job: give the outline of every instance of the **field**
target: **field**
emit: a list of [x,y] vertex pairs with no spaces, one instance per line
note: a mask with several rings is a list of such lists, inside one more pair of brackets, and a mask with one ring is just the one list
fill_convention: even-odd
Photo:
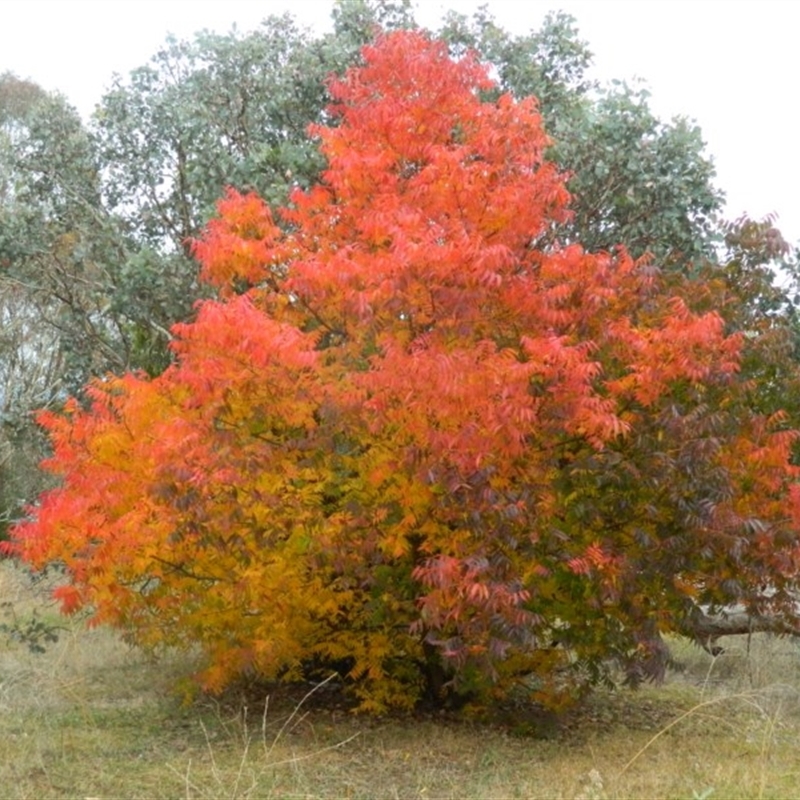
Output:
[[[58,621],[66,627],[42,655],[17,642],[0,640],[0,798],[15,798],[232,798],[565,798],[591,800],[618,798],[800,798],[800,649],[795,641],[764,636],[728,638],[725,653],[715,659],[688,643],[674,641],[675,656],[686,665],[659,688],[596,694],[585,706],[560,721],[508,711],[483,724],[446,715],[375,720],[356,717],[339,708],[333,698],[318,702],[324,687],[311,697],[250,697],[247,702],[222,704],[206,699],[186,705],[175,691],[175,682],[188,666],[176,657],[152,663],[105,630],[88,630],[80,622]],[[37,608],[45,620],[56,620],[42,586],[34,587],[8,562],[0,563],[0,596],[21,619]]]

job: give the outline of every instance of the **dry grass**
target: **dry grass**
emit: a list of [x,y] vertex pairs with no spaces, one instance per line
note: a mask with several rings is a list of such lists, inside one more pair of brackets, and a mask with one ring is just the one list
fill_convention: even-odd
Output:
[[[206,702],[184,708],[170,690],[184,665],[176,661],[152,664],[104,630],[88,631],[76,621],[43,656],[14,643],[0,643],[0,796],[6,798],[339,798],[579,798],[586,800],[627,798],[800,798],[800,762],[795,751],[800,729],[800,650],[792,640],[763,637],[727,641],[728,651],[716,660],[688,644],[675,642],[676,654],[687,666],[664,686],[614,694],[600,693],[556,729],[546,720],[511,715],[480,725],[445,716],[377,721],[359,718],[296,698],[289,704],[272,697],[241,710]],[[0,564],[0,599],[13,600],[18,613],[53,614],[9,563]]]

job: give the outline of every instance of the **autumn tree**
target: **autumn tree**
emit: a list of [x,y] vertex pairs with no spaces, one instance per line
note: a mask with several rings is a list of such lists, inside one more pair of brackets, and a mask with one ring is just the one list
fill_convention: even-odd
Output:
[[635,682],[663,669],[661,633],[690,630],[700,610],[736,602],[795,624],[800,496],[789,454],[796,435],[780,412],[755,413],[739,376],[742,342],[716,310],[692,311],[692,294],[675,290],[647,261],[635,261],[623,250],[595,253],[542,236],[571,219],[564,178],[544,154],[549,145],[535,101],[494,94],[487,70],[468,53],[454,61],[444,44],[413,32],[396,32],[363,49],[363,64],[330,83],[332,124],[312,127],[328,166],[319,185],[297,190],[276,216],[255,194],[229,193],[195,249],[216,296],[200,305],[195,321],[174,327],[175,363],[157,378],[129,374],[92,383],[89,409],[70,402],[63,413],[41,415],[55,448],[47,467],[61,482],[15,531],[14,551],[34,567],[60,561],[71,581],[57,592],[65,612],[88,607],[97,622],[118,626],[139,646],[199,646],[207,662],[199,682],[214,692],[243,676],[290,680],[326,667],[336,667],[367,710],[412,706],[423,697],[493,697],[517,686],[553,706],[610,677],[613,661]]
[[[188,246],[211,216],[225,185],[260,194],[269,204],[285,202],[292,187],[307,188],[318,180],[325,165],[306,129],[310,122],[324,122],[329,98],[323,79],[358,62],[360,48],[371,41],[376,31],[418,27],[408,0],[343,0],[333,5],[333,32],[313,36],[288,15],[267,17],[253,32],[199,33],[189,41],[170,38],[148,63],[115,80],[99,104],[92,126],[105,176],[105,204],[124,218],[139,253],[129,272],[131,285],[119,291],[135,305],[137,296],[170,312],[174,321],[187,319],[194,300],[201,296]],[[559,233],[594,249],[609,249],[625,241],[635,258],[648,251],[680,268],[710,253],[718,230],[714,220],[721,207],[721,193],[713,186],[714,170],[697,127],[682,119],[663,123],[649,109],[646,92],[622,85],[600,88],[587,76],[593,58],[573,19],[563,14],[549,15],[538,30],[518,34],[502,29],[484,8],[470,18],[450,12],[439,31],[454,56],[475,48],[499,76],[498,88],[517,97],[537,96],[546,126],[556,140],[545,156],[568,173],[573,215]],[[162,328],[168,315],[157,315]]]

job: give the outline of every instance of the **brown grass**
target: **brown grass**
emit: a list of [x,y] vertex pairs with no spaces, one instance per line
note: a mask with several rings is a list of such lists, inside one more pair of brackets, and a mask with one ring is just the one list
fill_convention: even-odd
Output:
[[[662,686],[637,692],[597,693],[585,706],[555,726],[551,720],[509,713],[482,725],[446,715],[376,721],[355,717],[312,698],[251,698],[247,707],[203,701],[185,708],[171,690],[186,664],[176,657],[153,663],[125,646],[114,634],[73,621],[45,654],[32,654],[21,644],[0,642],[0,798],[23,798],[361,798],[569,798],[587,800],[627,798],[800,798],[800,765],[796,744],[800,735],[800,651],[794,641],[763,636],[726,641],[727,652],[715,659],[683,641],[673,647],[687,668]],[[0,599],[12,600],[18,614],[54,615],[40,590],[34,591],[11,564],[0,564]]]

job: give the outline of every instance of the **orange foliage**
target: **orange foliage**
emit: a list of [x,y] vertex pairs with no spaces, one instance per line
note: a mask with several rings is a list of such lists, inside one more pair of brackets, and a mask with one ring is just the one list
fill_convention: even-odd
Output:
[[[575,686],[597,678],[607,657],[644,658],[655,633],[680,628],[695,602],[727,602],[755,581],[788,588],[797,579],[800,497],[788,456],[794,434],[781,430],[781,420],[751,418],[737,388],[740,340],[726,335],[717,313],[697,314],[662,283],[656,270],[619,253],[588,254],[575,244],[543,247],[569,213],[563,178],[542,156],[548,143],[534,100],[485,102],[480,93],[491,86],[485,69],[470,57],[452,61],[443,44],[401,31],[364,50],[364,65],[331,84],[338,125],[313,128],[328,163],[323,185],[294,194],[277,221],[258,197],[229,192],[196,250],[205,279],[218,288],[220,298],[202,303],[194,322],[176,327],[175,364],[157,379],[129,375],[94,383],[89,406],[41,416],[55,447],[47,467],[63,480],[15,531],[14,551],[36,568],[60,560],[74,584],[59,594],[66,612],[85,606],[144,646],[196,644],[208,658],[202,684],[217,691],[241,675],[292,679],[313,664],[344,664],[366,710],[414,704],[442,671],[461,692],[508,686],[519,674],[538,673],[537,699],[561,696],[567,669]],[[550,650],[555,638],[574,659]]]

